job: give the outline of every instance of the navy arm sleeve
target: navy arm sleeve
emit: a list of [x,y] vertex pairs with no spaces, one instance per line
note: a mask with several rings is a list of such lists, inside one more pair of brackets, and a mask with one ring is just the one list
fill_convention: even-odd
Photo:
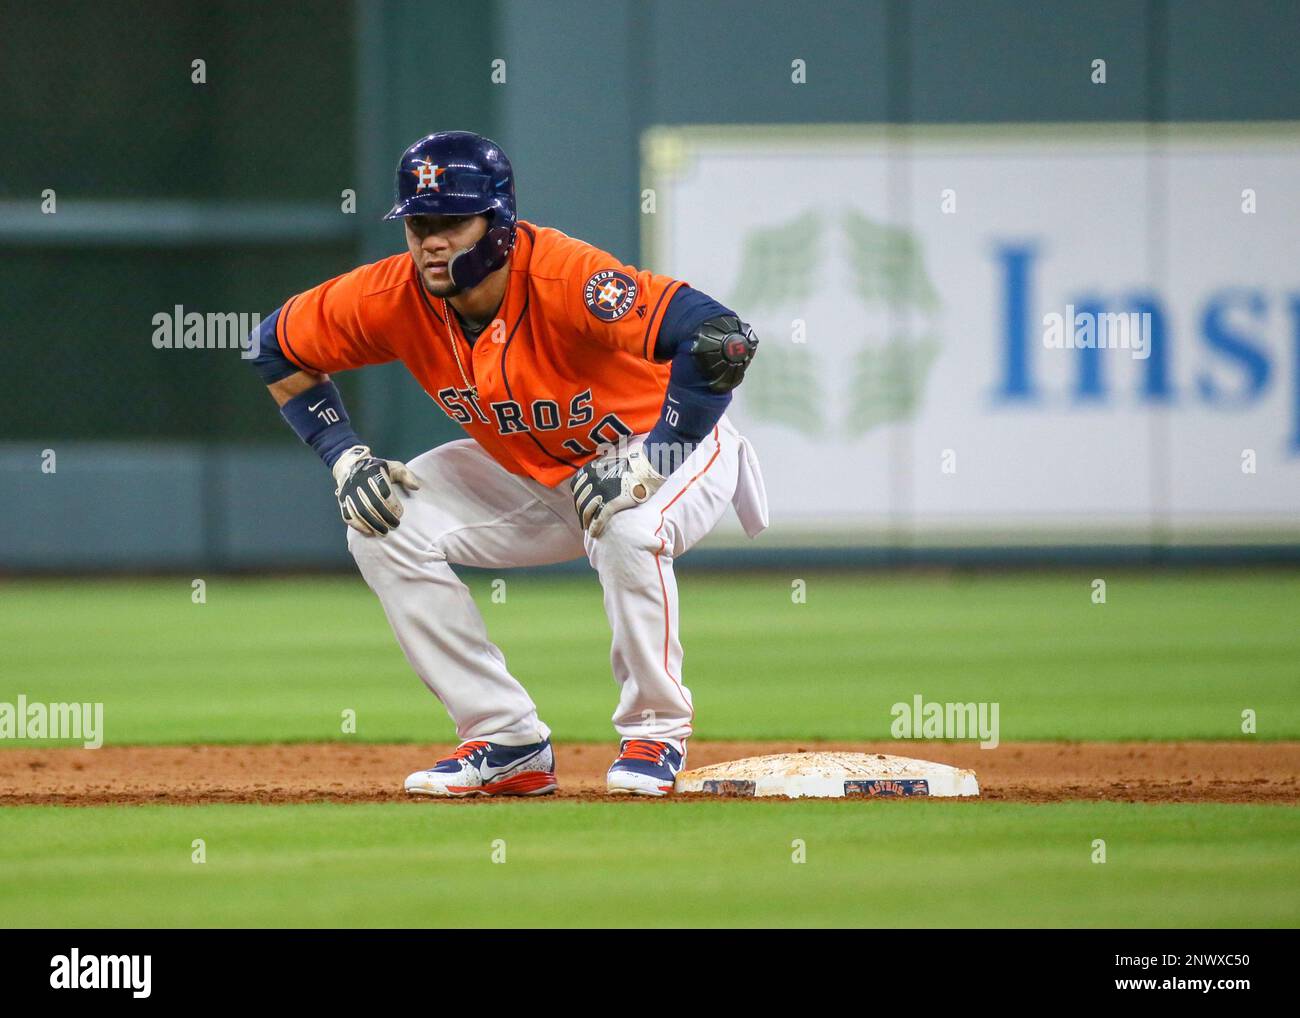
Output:
[[281,350],[277,336],[277,323],[283,308],[281,307],[262,320],[254,336],[254,345],[258,352],[252,363],[264,382],[269,385],[302,370],[286,358]]
[[673,362],[661,417],[647,437],[644,447],[652,466],[663,476],[667,476],[693,451],[695,446],[713,429],[731,401],[731,393],[714,393],[699,370],[691,351],[698,329],[710,318],[735,313],[698,290],[683,285],[674,294],[664,315],[655,345],[655,360]]
[[[281,415],[300,438],[317,452],[328,467],[332,467],[345,450],[363,443],[352,428],[339,391],[332,381],[324,381],[286,402],[280,409]],[[252,362],[264,382],[269,386],[302,370],[284,356],[277,339],[276,326],[282,307],[261,322],[253,340],[257,353]]]

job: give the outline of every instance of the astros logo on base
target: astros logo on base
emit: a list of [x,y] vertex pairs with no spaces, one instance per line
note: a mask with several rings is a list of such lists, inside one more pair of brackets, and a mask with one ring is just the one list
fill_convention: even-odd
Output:
[[584,301],[589,311],[599,319],[610,322],[620,319],[633,307],[638,294],[637,282],[630,276],[619,270],[609,269],[597,272],[590,277],[584,287]]

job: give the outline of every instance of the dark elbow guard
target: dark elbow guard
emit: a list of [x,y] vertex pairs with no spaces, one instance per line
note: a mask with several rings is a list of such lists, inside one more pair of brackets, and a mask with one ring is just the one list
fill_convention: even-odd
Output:
[[722,315],[707,320],[698,328],[691,350],[695,365],[714,393],[726,393],[736,388],[743,379],[746,369],[756,353],[759,341],[751,327],[734,315]]

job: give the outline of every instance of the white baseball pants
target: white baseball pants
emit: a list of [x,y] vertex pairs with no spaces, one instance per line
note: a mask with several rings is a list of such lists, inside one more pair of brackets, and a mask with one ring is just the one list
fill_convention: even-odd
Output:
[[408,464],[422,483],[419,491],[405,495],[401,526],[382,537],[368,537],[348,528],[349,547],[367,583],[378,596],[399,643],[413,669],[450,712],[460,741],[483,740],[509,745],[534,744],[550,735],[526,689],[507,667],[503,653],[490,641],[482,615],[451,565],[496,568],[535,566],[587,557],[603,586],[605,610],[612,630],[611,665],[621,693],[612,719],[619,736],[681,742],[692,734],[692,695],[683,683],[674,561],[710,532],[731,503],[750,538],[767,526],[767,501],[756,455],[725,416],[648,502],[615,514],[598,540],[581,530],[567,481],[553,489],[505,470],[472,439],[453,441],[425,453]]

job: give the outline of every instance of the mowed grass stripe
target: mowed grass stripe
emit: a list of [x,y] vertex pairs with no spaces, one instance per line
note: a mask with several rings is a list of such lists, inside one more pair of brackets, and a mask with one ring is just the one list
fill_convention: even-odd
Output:
[[[1257,714],[1257,739],[1300,738],[1300,628],[1294,624],[1300,576],[1284,573],[1108,574],[1106,605],[1091,603],[1092,571],[942,577],[880,574],[693,574],[685,567],[680,580],[687,681],[695,694],[697,735],[717,739],[817,738],[851,740],[889,738],[890,707],[920,694],[930,701],[998,701],[1002,740],[1238,739],[1244,709]],[[109,743],[297,741],[342,738],[343,711],[355,711],[361,741],[449,741],[455,737],[441,707],[411,672],[392,638],[378,603],[358,577],[267,580],[211,577],[205,604],[192,604],[189,578],[112,582],[4,582],[0,588],[0,701],[103,701]],[[493,601],[489,576],[469,580],[490,630],[559,738],[576,741],[614,739],[609,720],[617,697],[608,662],[609,633],[595,576],[541,577],[505,571],[505,601]],[[793,580],[806,581],[806,604],[791,600]]]
[[[0,922],[7,926],[610,926],[1294,926],[1300,918],[1300,811],[1286,807],[1069,804],[1054,806],[930,803],[496,803],[457,805],[139,807],[131,809],[21,808],[6,810],[0,852]],[[203,839],[206,863],[191,862],[194,839]],[[1106,863],[1094,862],[1097,838],[1105,841]]]

